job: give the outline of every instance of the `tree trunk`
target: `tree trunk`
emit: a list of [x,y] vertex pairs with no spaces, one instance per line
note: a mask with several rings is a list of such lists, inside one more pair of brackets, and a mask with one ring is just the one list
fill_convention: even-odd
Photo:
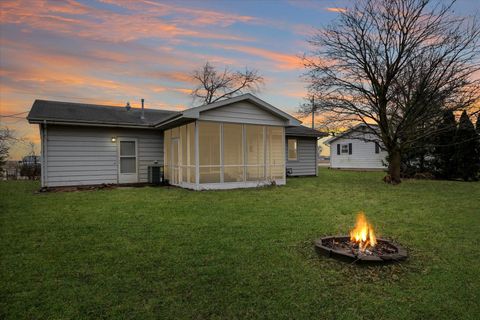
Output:
[[315,117],[315,111],[312,110],[312,129],[315,129],[315,119],[314,121]]
[[401,154],[399,150],[394,150],[390,152],[389,153],[389,162],[388,171],[390,178],[388,182],[392,184],[399,184],[401,181],[400,173],[401,171]]

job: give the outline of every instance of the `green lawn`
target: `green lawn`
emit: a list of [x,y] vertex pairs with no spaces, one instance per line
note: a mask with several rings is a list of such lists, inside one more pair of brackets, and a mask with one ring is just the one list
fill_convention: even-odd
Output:
[[[35,194],[39,183],[23,182],[0,182],[0,318],[15,319],[149,318],[242,319],[477,319],[480,312],[480,183],[428,181],[406,181],[398,186],[385,185],[381,180],[382,173],[342,172],[322,169],[318,178],[297,178],[289,180],[287,186],[245,190],[196,192],[173,188],[130,188],[110,190]],[[410,259],[405,263],[381,267],[360,267],[317,257],[311,242],[320,236],[347,233],[354,223],[355,213],[363,209],[381,235],[395,240],[409,249]]]

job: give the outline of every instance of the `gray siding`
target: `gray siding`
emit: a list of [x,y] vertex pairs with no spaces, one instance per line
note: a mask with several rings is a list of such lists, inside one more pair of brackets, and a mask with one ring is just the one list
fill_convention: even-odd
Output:
[[115,128],[80,126],[60,126],[48,125],[46,132],[46,156],[45,169],[46,187],[76,185],[89,185],[107,183],[114,184],[118,182],[117,151],[117,144],[111,141],[111,137],[121,137],[136,138],[138,142],[138,182],[147,182],[148,178],[147,166],[155,161],[163,165],[163,132],[154,130],[140,129]]
[[241,123],[251,124],[272,125],[284,126],[287,122],[283,119],[276,116],[269,112],[264,110],[250,102],[242,101],[219,108],[202,112],[200,114],[200,120]]
[[[387,153],[381,149],[379,153],[375,153],[375,142],[361,140],[356,137],[342,137],[332,142],[330,146],[330,168],[347,169],[372,169],[376,170],[385,169],[385,160]],[[345,153],[338,155],[337,152],[337,144],[348,144],[352,142],[352,154]],[[375,137],[370,134],[365,134],[365,139],[375,139]]]
[[317,175],[317,158],[316,154],[317,150],[317,138],[291,137],[287,136],[286,139],[297,139],[297,161],[292,161],[288,160],[288,142],[285,143],[286,161],[286,168],[292,168],[292,176],[300,176]]

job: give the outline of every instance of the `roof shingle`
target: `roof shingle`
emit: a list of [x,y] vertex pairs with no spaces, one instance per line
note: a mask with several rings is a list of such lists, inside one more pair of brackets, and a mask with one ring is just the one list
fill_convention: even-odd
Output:
[[65,102],[41,100],[36,99],[27,117],[30,122],[37,122],[45,120],[50,121],[101,124],[139,126],[148,127],[165,120],[180,113],[176,111],[149,109],[144,109],[144,118],[141,117],[141,109],[137,108],[132,108],[128,110],[124,107],[99,105],[78,103]]
[[286,136],[292,136],[311,137],[324,137],[328,135],[329,134],[301,125],[300,126],[292,127],[286,127],[285,132]]

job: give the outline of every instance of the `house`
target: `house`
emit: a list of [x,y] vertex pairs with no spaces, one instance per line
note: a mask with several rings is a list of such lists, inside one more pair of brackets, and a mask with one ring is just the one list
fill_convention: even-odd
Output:
[[24,156],[21,161],[22,165],[36,165],[41,163],[41,158],[40,156],[32,155],[27,155],[29,156]]
[[148,109],[141,108],[119,107],[39,100],[35,101],[27,118],[30,123],[39,124],[41,140],[42,172],[42,187],[82,185],[146,183],[148,179],[148,167],[154,165],[164,166],[165,177],[173,185],[198,190],[252,187],[274,183],[278,185],[285,184],[287,168],[290,175],[317,175],[317,139],[325,134],[302,126],[299,120],[250,94],[244,95],[181,111],[172,111]]
[[[330,168],[341,169],[378,170],[382,170],[386,168],[386,163],[385,159],[387,154],[378,139],[365,124],[360,124],[340,134],[329,139],[324,143],[330,144]],[[376,127],[370,124],[370,127],[374,128]]]

